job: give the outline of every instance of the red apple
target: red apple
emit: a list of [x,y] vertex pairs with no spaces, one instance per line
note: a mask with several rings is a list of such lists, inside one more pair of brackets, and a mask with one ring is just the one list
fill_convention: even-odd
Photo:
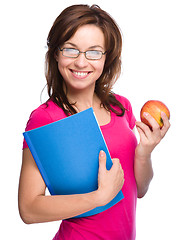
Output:
[[157,122],[160,126],[161,129],[163,126],[163,121],[161,117],[161,112],[165,112],[165,113],[167,116],[169,120],[170,116],[170,112],[166,105],[160,101],[156,100],[150,100],[146,102],[141,109],[140,116],[142,122],[146,124],[151,128],[151,126],[150,124],[143,115],[144,112],[146,112],[150,114]]

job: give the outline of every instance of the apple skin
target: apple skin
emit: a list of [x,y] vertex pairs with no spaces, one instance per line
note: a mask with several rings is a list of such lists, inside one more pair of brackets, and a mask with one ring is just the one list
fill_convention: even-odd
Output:
[[156,120],[160,127],[161,129],[163,126],[163,121],[161,117],[161,112],[165,112],[166,116],[167,114],[168,119],[170,119],[170,112],[166,105],[162,102],[157,100],[150,100],[146,102],[141,109],[140,115],[141,121],[147,125],[151,128],[152,128],[150,124],[143,115],[144,112],[146,112],[148,113]]

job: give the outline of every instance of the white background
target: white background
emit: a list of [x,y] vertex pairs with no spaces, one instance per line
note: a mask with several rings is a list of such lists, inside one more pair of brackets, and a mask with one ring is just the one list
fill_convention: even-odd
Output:
[[[169,108],[171,112],[171,128],[167,135],[153,153],[153,165],[155,175],[147,195],[142,199],[138,200],[137,209],[137,240],[179,239],[178,229],[179,225],[178,219],[179,211],[178,201],[179,169],[179,158],[178,154],[179,146],[178,134],[179,104],[178,84],[179,80],[179,26],[178,1],[152,0],[148,1],[140,0],[121,0],[115,1],[91,0],[78,2],[74,0],[58,1],[33,0],[29,1],[15,0],[1,2],[0,13],[0,55],[1,77],[0,81],[1,115],[0,121],[1,153],[0,194],[1,236],[5,239],[38,239],[51,240],[59,227],[59,222],[29,225],[25,225],[19,217],[17,201],[18,184],[21,162],[22,134],[31,111],[40,105],[40,92],[45,85],[44,68],[44,58],[46,50],[46,38],[54,20],[65,7],[78,3],[97,4],[112,15],[122,30],[123,36],[123,50],[122,54],[123,64],[122,74],[114,88],[115,92],[125,96],[131,101],[134,113],[139,121],[140,109],[146,100],[157,99],[163,101]],[[46,94],[42,94],[42,101],[46,100]]]

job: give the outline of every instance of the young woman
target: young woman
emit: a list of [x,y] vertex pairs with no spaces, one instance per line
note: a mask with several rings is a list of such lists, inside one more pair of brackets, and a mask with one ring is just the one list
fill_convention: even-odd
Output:
[[[113,166],[108,172],[106,168],[106,158],[105,153],[101,151],[99,157],[98,190],[86,194],[72,195],[45,196],[46,187],[25,140],[23,147],[23,158],[19,189],[19,208],[21,217],[25,223],[35,223],[62,220],[61,226],[54,239],[75,240],[90,239],[97,240],[101,239],[105,240],[134,240],[136,233],[135,218],[137,197],[142,198],[146,193],[153,175],[151,160],[151,153],[155,147],[165,135],[170,125],[168,119],[164,113],[160,114],[164,123],[162,130],[150,115],[146,114],[146,118],[152,126],[152,130],[142,122],[136,122],[130,102],[124,97],[114,94],[111,90],[114,83],[120,75],[122,41],[120,31],[113,19],[104,11],[97,6],[75,5],[64,10],[56,19],[49,33],[48,40],[48,50],[46,56],[46,76],[49,96],[49,100],[33,111],[27,124],[26,130],[33,129],[53,122],[91,107],[93,108],[113,160]],[[122,188],[124,199],[106,211],[89,217],[79,218],[71,218],[97,207],[105,205],[113,199]],[[133,130],[136,124],[141,139],[138,144]]]

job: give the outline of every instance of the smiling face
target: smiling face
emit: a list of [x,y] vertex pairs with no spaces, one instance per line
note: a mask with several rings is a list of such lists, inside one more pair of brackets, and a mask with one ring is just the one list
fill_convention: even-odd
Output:
[[[63,56],[61,51],[59,49],[56,59],[58,63],[58,67],[61,74],[65,82],[68,89],[68,92],[71,91],[89,89],[94,89],[96,80],[100,77],[103,71],[106,56],[102,54],[102,58],[98,60],[90,60],[86,59],[85,55],[86,54],[82,53],[76,58],[72,58]],[[79,28],[73,36],[66,42],[64,44],[61,48],[73,48],[77,49],[81,52],[84,52],[90,50],[98,50],[104,53],[106,51],[105,46],[105,42],[104,35],[100,28],[94,25],[90,24],[91,25],[85,25]]]

